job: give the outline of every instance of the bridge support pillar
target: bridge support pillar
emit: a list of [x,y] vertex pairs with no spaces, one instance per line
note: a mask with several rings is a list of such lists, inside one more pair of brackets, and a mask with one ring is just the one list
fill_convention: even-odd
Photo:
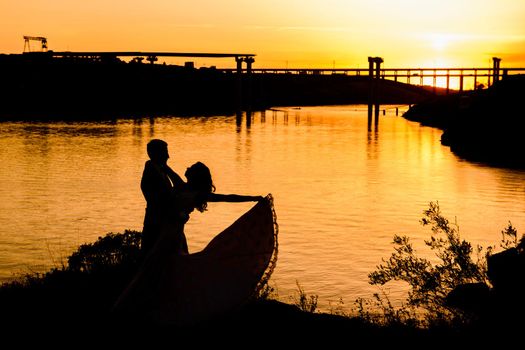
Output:
[[[252,69],[252,65],[255,61],[253,57],[249,56],[242,57],[240,56],[235,56],[236,64],[236,102],[235,100],[237,111],[237,122],[239,123],[242,118],[242,111],[245,110],[247,111],[247,123],[251,123],[251,85]],[[246,64],[246,74],[243,74],[243,62],[247,63]]]
[[243,62],[246,62],[246,85],[245,102],[244,104],[247,112],[246,121],[247,123],[251,123],[252,98],[252,64],[256,60],[252,57],[245,57]]
[[368,57],[369,67],[369,92],[368,115],[368,129],[371,130],[372,120],[372,114],[374,114],[374,118],[376,127],[377,127],[379,115],[379,79],[381,79],[381,63],[383,63],[383,59],[380,57]]
[[492,80],[492,84],[496,83],[499,79],[499,75],[501,58],[493,57],[493,61]]
[[243,58],[241,57],[235,57],[236,65],[236,90],[235,103],[237,111],[236,114],[236,122],[238,126],[240,126],[242,122],[242,70],[242,66]]

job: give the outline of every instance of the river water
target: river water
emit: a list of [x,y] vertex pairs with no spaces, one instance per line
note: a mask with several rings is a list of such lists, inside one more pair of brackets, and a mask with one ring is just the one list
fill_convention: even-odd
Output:
[[[279,253],[277,267],[271,279],[277,298],[292,303],[298,296],[298,284],[307,295],[317,295],[320,310],[327,310],[342,306],[348,310],[357,297],[369,297],[380,289],[369,284],[367,275],[393,252],[392,239],[396,233],[411,237],[419,256],[432,259],[433,255],[422,242],[430,237],[430,229],[420,225],[419,221],[430,202],[438,202],[444,216],[459,224],[461,236],[475,244],[498,247],[502,231],[510,221],[520,234],[525,233],[525,171],[496,168],[461,160],[440,144],[440,130],[408,121],[396,115],[394,106],[384,106],[377,125],[368,126],[366,105],[281,108],[253,113],[249,120],[233,116],[163,117],[76,122],[46,121],[3,121],[0,125],[0,281],[5,281],[20,273],[43,271],[66,262],[67,256],[81,244],[90,243],[109,232],[122,232],[126,229],[141,230],[145,204],[139,185],[146,156],[146,143],[154,137],[168,141],[171,157],[168,163],[181,175],[192,162],[201,161],[210,166],[218,193],[273,194],[279,227]],[[210,203],[208,212],[193,213],[186,230],[190,251],[199,251],[218,233],[251,207],[254,203]],[[384,287],[394,302],[404,299],[405,285],[392,284]]]

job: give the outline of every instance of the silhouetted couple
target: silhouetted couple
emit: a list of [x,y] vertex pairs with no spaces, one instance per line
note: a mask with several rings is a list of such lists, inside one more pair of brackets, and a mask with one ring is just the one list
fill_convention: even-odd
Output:
[[[210,171],[201,161],[192,165],[185,171],[186,183],[167,164],[169,155],[167,142],[155,139],[148,143],[147,150],[150,159],[146,162],[141,182],[141,188],[147,203],[142,238],[143,263],[137,274],[115,304],[114,311],[120,314],[159,324],[189,324],[201,321],[242,304],[267,281],[276,262],[277,246],[277,227],[271,194],[265,197],[230,194],[216,194]],[[190,254],[183,228],[195,209],[204,213],[208,202],[242,202],[257,201],[256,205],[229,227],[214,238],[202,251]]]

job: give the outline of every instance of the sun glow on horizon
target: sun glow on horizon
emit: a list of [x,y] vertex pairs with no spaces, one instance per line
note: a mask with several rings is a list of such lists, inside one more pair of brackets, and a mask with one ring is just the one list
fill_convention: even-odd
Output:
[[429,36],[429,40],[431,44],[431,46],[435,51],[442,52],[451,44],[454,39],[453,35],[447,34],[430,34]]
[[[420,66],[441,57],[453,66],[487,66],[493,56],[502,57],[502,66],[525,67],[525,27],[522,20],[525,15],[525,2],[512,0],[401,0],[394,2],[383,0],[370,0],[365,2],[354,0],[267,0],[253,3],[240,0],[180,0],[176,2],[164,0],[153,0],[146,2],[135,0],[92,0],[88,2],[57,0],[50,2],[39,0],[27,0],[23,2],[0,2],[0,53],[21,53],[23,49],[23,35],[40,35],[48,38],[50,49],[57,51],[160,51],[183,52],[239,52],[257,54],[254,67],[265,68],[309,68],[366,68],[368,55],[384,57],[385,67],[411,67]],[[236,62],[227,61],[223,65],[234,67]],[[207,64],[222,66],[214,63],[208,60]]]

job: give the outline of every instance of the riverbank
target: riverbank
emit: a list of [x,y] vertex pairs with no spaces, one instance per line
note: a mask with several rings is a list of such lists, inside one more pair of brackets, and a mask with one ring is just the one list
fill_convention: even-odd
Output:
[[513,335],[524,322],[513,323],[513,320],[493,318],[481,323],[449,323],[444,320],[436,320],[430,328],[419,328],[410,322],[402,322],[403,315],[377,315],[373,317],[366,312],[362,315],[351,315],[318,312],[314,309],[304,310],[304,304],[297,305],[284,303],[262,293],[237,308],[194,324],[182,326],[170,326],[145,323],[140,320],[115,317],[110,311],[115,300],[134,274],[139,263],[139,232],[127,231],[122,234],[110,234],[91,244],[83,245],[69,257],[67,265],[42,274],[28,275],[0,286],[0,308],[2,312],[2,330],[11,336],[18,335],[21,344],[48,344],[56,346],[90,346],[103,344],[134,346],[138,344],[157,345],[188,343],[198,346],[206,345],[251,348],[274,346],[285,344],[307,346],[317,345],[328,346],[342,346],[359,344],[374,348],[389,346],[417,347],[486,344],[494,339],[487,339],[486,334],[506,333],[506,340],[514,339]]
[[421,124],[440,128],[444,131],[441,140],[442,144],[450,147],[451,151],[460,157],[468,160],[487,163],[498,166],[525,169],[525,159],[522,153],[523,144],[522,139],[522,131],[525,124],[525,115],[522,97],[525,93],[525,76],[519,75],[505,78],[486,89],[456,93],[446,96],[438,96],[412,106],[403,116],[409,120],[420,122]]
[[217,346],[240,347],[244,348],[276,346],[283,344],[307,346],[317,345],[328,346],[341,346],[361,344],[372,348],[402,344],[406,347],[428,345],[443,345],[464,343],[474,344],[482,338],[483,333],[475,328],[436,327],[429,329],[423,329],[403,324],[378,325],[358,316],[349,316],[303,311],[297,306],[270,299],[258,299],[247,303],[241,308],[198,324],[180,327],[145,324],[135,320],[113,318],[104,305],[90,303],[89,296],[82,292],[65,295],[58,288],[53,297],[25,299],[28,295],[9,301],[9,307],[5,307],[5,298],[1,298],[2,307],[2,328],[5,333],[21,339],[21,344],[46,344],[59,346],[108,344],[134,346],[139,344],[162,345],[177,343],[195,344],[195,346]]
[[29,312],[20,310],[14,314],[3,311],[2,320],[2,328],[5,334],[18,339],[19,345],[52,345],[56,348],[76,346],[90,348],[101,344],[123,346],[169,346],[177,344],[192,344],[196,346],[226,346],[230,348],[250,348],[286,346],[319,346],[326,348],[353,346],[363,346],[374,349],[382,349],[389,347],[417,348],[468,347],[476,346],[482,348],[490,344],[515,343],[520,326],[504,327],[495,323],[471,327],[464,325],[452,325],[435,326],[429,329],[420,329],[410,325],[398,323],[379,325],[357,316],[346,316],[323,313],[306,312],[293,305],[270,299],[257,300],[246,304],[240,309],[200,324],[182,327],[161,326],[113,318],[105,312],[101,312],[100,307],[90,308],[90,313],[81,313],[89,308],[81,302],[71,303],[67,299],[61,301],[63,307],[68,309],[69,317],[61,313],[59,303],[51,303],[43,308],[34,308]]

